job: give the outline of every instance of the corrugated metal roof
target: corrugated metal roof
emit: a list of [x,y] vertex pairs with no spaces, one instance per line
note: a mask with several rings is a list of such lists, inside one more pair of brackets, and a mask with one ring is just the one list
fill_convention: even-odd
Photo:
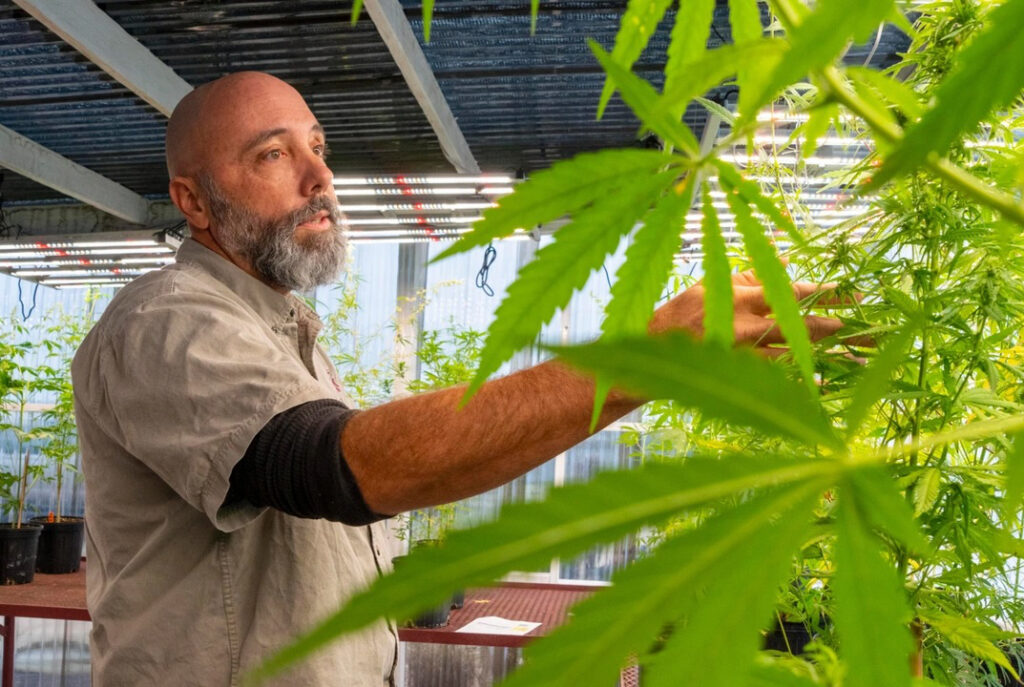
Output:
[[[188,82],[197,85],[234,70],[255,69],[270,72],[296,85],[325,126],[334,151],[330,163],[338,175],[451,172],[434,135],[371,21],[364,15],[354,27],[349,24],[349,4],[333,0],[255,0],[223,2],[208,0],[111,0],[97,5]],[[639,123],[616,96],[600,122],[593,119],[604,78],[585,41],[592,37],[610,50],[626,2],[605,0],[542,2],[536,35],[531,37],[528,0],[490,0],[435,3],[431,43],[423,43],[420,2],[403,0],[407,15],[472,151],[485,171],[532,171],[585,150],[636,144]],[[0,0],[0,123],[146,196],[166,197],[166,179],[162,152],[165,118],[7,0]],[[659,88],[672,15],[661,24],[639,64],[640,73]],[[891,63],[907,41],[898,32],[886,29],[872,53],[873,42],[850,50],[847,59],[860,62],[870,54],[874,65]],[[3,191],[8,203],[60,199],[59,194],[8,171]],[[717,9],[712,45],[730,38],[725,3]],[[692,107],[686,119],[699,132],[706,114]]]

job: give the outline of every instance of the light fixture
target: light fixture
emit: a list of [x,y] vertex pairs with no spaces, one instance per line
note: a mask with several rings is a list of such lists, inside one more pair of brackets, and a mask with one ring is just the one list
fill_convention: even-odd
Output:
[[25,237],[0,242],[0,272],[56,288],[73,288],[97,285],[107,286],[124,284],[141,275],[174,261],[174,254],[183,237],[180,231],[165,229],[158,231],[133,231]]

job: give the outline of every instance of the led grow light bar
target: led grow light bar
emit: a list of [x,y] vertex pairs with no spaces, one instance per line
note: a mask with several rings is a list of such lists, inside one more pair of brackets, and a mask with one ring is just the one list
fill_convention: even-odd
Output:
[[77,286],[123,284],[135,277],[174,261],[175,246],[180,245],[181,236],[167,230],[154,232],[148,231],[94,233],[90,234],[30,237],[0,242],[0,272],[19,278],[58,288]]

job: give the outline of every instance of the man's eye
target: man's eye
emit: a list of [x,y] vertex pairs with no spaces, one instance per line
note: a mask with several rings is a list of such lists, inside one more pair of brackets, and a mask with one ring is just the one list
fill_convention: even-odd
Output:
[[330,151],[329,146],[325,143],[323,144],[318,144],[313,147],[314,153],[323,158],[327,157]]
[[274,149],[264,154],[264,159],[269,160],[276,160],[280,159],[282,155],[282,151],[278,149]]

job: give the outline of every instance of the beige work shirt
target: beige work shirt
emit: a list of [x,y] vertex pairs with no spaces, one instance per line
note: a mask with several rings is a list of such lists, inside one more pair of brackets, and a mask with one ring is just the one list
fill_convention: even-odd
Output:
[[[344,601],[390,567],[391,541],[384,523],[355,528],[321,520],[303,519],[244,503],[225,504],[231,472],[258,431],[276,414],[303,403],[328,397],[348,403],[331,362],[315,340],[321,324],[315,313],[292,295],[282,296],[194,240],[185,241],[175,263],[132,282],[115,296],[76,354],[72,370],[86,494],[87,600],[93,623],[91,642],[93,687],[187,686],[214,687],[239,685],[243,675],[271,653],[340,608]],[[270,684],[294,686],[378,687],[389,682],[395,663],[397,636],[391,624],[382,622],[365,631],[334,642]]]

